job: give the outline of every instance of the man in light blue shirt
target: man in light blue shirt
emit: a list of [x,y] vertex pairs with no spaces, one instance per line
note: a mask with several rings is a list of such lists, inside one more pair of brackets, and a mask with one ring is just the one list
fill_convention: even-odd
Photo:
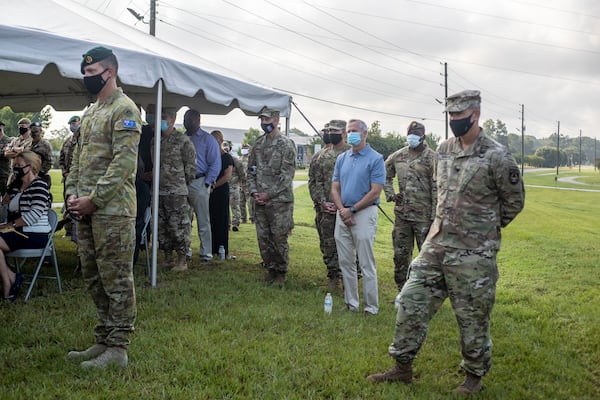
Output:
[[215,138],[205,131],[200,128],[200,114],[197,110],[189,109],[184,116],[184,126],[186,129],[186,134],[190,139],[194,145],[196,153],[196,162],[197,166],[195,178],[189,185],[188,189],[189,193],[188,197],[197,219],[197,228],[200,241],[200,260],[204,262],[208,262],[212,260],[212,243],[209,208],[209,198],[221,169],[221,155],[219,145]]
[[350,311],[357,312],[359,308],[358,279],[356,265],[356,257],[363,274],[364,311],[368,314],[378,314],[378,291],[377,274],[373,248],[377,227],[379,197],[386,179],[385,167],[383,157],[366,143],[368,133],[366,124],[360,120],[349,120],[347,142],[353,147],[337,157],[332,180],[332,198],[338,210],[334,235],[343,279],[345,303]]

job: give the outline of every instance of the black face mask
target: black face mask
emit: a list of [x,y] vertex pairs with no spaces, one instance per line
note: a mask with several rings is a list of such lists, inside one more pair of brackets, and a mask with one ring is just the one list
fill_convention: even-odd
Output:
[[342,135],[340,134],[330,134],[330,139],[332,144],[335,145],[339,144],[342,140]]
[[28,128],[23,127],[19,127],[19,131],[20,135],[21,135],[25,134],[28,130]]
[[186,120],[184,120],[184,126],[187,132],[194,133],[198,130],[198,128],[193,122]]
[[261,124],[261,127],[264,132],[268,134],[272,132],[274,129],[274,125],[271,123],[267,124]]
[[84,76],[83,80],[87,90],[92,94],[95,95],[99,93],[105,85],[106,81],[102,78],[102,74],[108,70],[106,69],[99,74],[92,76]]
[[330,144],[331,142],[331,135],[328,133],[324,133],[322,137],[323,142],[326,144]]
[[28,166],[23,166],[25,167],[13,167],[13,171],[14,173],[15,179],[22,179],[25,175],[24,169]]
[[472,114],[466,118],[454,120],[450,120],[449,123],[451,129],[455,137],[460,137],[465,135],[470,129],[473,125],[474,122],[471,121]]

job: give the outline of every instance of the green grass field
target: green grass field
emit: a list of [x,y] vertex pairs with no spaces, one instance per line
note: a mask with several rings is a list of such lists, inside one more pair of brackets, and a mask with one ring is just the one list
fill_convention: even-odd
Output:
[[[138,309],[136,328],[129,351],[131,365],[126,370],[86,371],[65,359],[68,350],[87,347],[93,340],[94,309],[75,266],[74,244],[57,232],[57,245],[64,286],[63,295],[59,295],[53,282],[39,282],[28,303],[1,304],[0,399],[131,399],[431,399],[454,398],[452,391],[462,380],[458,331],[448,301],[432,321],[427,339],[414,365],[416,376],[414,385],[389,384],[373,385],[364,380],[368,374],[389,368],[394,362],[386,353],[393,334],[395,311],[390,301],[395,297],[390,223],[380,214],[376,246],[381,305],[380,314],[372,318],[340,311],[343,301],[342,293],[334,293],[334,313],[323,316],[326,277],[313,224],[314,216],[306,184],[296,190],[295,220],[296,226],[290,239],[291,257],[289,278],[283,291],[263,285],[254,227],[248,223],[230,234],[230,251],[238,259],[201,265],[195,257],[191,270],[180,275],[159,269],[157,288],[148,288],[142,252],[139,265],[135,266]],[[525,209],[503,233],[502,249],[498,258],[500,278],[492,321],[493,369],[484,379],[485,390],[474,398],[499,399],[600,399],[600,282],[599,257],[600,193],[528,187]],[[553,169],[525,173],[525,184],[600,189],[599,173],[589,170],[561,170],[559,177],[576,176],[585,186],[554,180]],[[62,199],[58,177],[53,188],[56,202]],[[386,203],[383,209],[392,216],[392,207]],[[194,232],[194,250],[198,249],[198,237]]]

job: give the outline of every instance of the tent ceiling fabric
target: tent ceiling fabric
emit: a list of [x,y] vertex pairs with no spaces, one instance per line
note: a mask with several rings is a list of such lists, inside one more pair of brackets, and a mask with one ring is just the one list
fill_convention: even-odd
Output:
[[266,106],[280,110],[282,116],[289,116],[291,99],[289,95],[261,86],[228,77],[200,68],[206,61],[192,54],[82,6],[69,0],[20,0],[9,2],[2,7],[3,21],[20,21],[23,15],[31,15],[32,10],[45,17],[37,20],[36,29],[0,24],[0,39],[3,43],[0,58],[0,107],[8,105],[15,111],[37,111],[49,103],[57,110],[75,110],[82,109],[95,100],[87,92],[83,85],[80,64],[83,54],[91,48],[100,45],[111,48],[119,60],[119,81],[126,94],[143,106],[156,101],[156,85],[159,79],[163,79],[163,105],[174,107],[190,106],[205,114],[226,114],[238,107],[247,115],[257,115],[262,108]]

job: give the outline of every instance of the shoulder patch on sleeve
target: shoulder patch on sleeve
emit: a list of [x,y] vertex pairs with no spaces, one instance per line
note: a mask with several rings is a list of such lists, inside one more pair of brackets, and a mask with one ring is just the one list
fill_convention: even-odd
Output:
[[123,122],[123,127],[125,128],[132,129],[136,128],[136,122],[133,120],[128,119],[124,119]]
[[520,182],[520,172],[518,167],[514,166],[513,166],[509,168],[509,182],[514,185]]

